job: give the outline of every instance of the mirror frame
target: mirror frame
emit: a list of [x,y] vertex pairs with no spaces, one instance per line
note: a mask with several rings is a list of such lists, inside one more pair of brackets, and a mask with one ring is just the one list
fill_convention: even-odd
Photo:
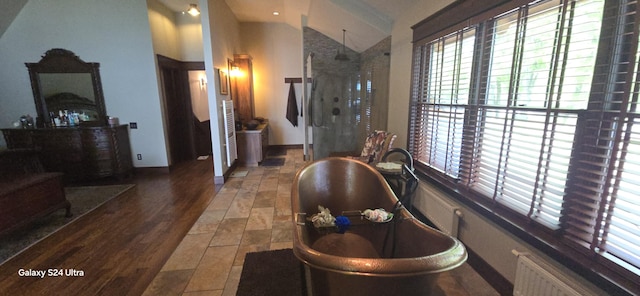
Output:
[[[36,63],[24,63],[28,69],[34,98],[39,120],[37,122],[39,127],[52,127],[51,120],[44,96],[42,93],[42,88],[39,75],[41,73],[90,73],[93,86],[94,98],[98,115],[98,121],[90,122],[100,126],[107,125],[106,114],[106,110],[99,70],[99,63],[85,62],[69,50],[59,48],[55,48],[47,51],[40,61]],[[59,110],[51,110],[51,112],[55,112]]]

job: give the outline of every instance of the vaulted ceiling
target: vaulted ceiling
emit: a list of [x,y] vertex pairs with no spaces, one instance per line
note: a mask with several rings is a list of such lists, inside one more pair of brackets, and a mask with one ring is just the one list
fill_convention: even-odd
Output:
[[[346,30],[345,39],[346,46],[358,52],[362,52],[391,34],[392,25],[397,18],[401,17],[401,13],[415,5],[418,0],[277,0],[225,0],[240,22],[269,22],[286,23],[299,29],[303,24],[339,42],[342,42],[342,29]],[[0,0],[0,38],[28,0]],[[190,3],[197,4],[199,0],[158,0],[174,11],[179,13],[188,9]],[[278,11],[280,15],[274,16],[273,11]]]
[[28,0],[0,0],[0,7],[3,9],[0,9],[0,38],[9,26],[13,21],[19,12],[24,6]]
[[[346,30],[345,39],[346,46],[358,52],[366,50],[391,34],[392,26],[395,20],[400,17],[402,13],[416,4],[419,0],[279,0],[225,0],[240,22],[271,22],[286,23],[299,29],[303,24],[337,41],[342,43],[342,29]],[[197,4],[198,0],[158,0],[171,9],[177,12],[185,11],[191,2]],[[273,11],[278,11],[280,15],[274,16]]]

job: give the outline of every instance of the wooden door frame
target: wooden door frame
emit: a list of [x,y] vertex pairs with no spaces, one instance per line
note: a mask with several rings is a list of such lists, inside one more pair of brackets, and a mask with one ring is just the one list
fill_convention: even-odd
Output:
[[[186,62],[180,61],[161,55],[157,55],[158,68],[162,87],[160,89],[162,93],[161,98],[164,109],[163,116],[165,124],[165,133],[167,138],[169,153],[169,165],[170,167],[180,161],[185,160],[182,158],[191,158],[195,159],[196,155],[196,148],[195,133],[193,124],[194,120],[194,116],[192,110],[191,97],[188,78],[188,71],[195,70],[205,70],[204,62]],[[164,73],[169,70],[177,72],[180,77],[176,84],[179,85],[176,90],[179,92],[178,96],[182,97],[186,97],[189,99],[184,101],[181,109],[185,114],[175,114],[168,110],[169,103],[167,99],[166,87]],[[180,144],[175,142],[173,133],[172,133],[170,124],[175,121],[175,117],[182,116],[183,123],[187,123],[187,130],[186,130],[188,141],[186,149],[188,155],[181,157],[177,160],[172,156],[177,145],[184,145],[185,143]]]

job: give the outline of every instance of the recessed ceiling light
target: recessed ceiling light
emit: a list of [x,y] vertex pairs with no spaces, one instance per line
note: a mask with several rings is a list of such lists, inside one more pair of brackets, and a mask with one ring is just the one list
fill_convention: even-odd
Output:
[[277,11],[273,11],[273,15],[276,16],[280,15],[281,14]]

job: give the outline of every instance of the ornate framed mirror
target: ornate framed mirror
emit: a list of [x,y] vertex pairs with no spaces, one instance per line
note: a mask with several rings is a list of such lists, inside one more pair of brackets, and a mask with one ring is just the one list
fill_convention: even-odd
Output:
[[37,123],[39,127],[49,127],[54,126],[53,122],[55,117],[60,113],[71,112],[79,115],[79,125],[101,126],[106,125],[106,111],[99,71],[99,63],[86,63],[69,50],[55,48],[46,52],[40,61],[36,63],[25,63],[29,72],[34,99],[38,115]]

